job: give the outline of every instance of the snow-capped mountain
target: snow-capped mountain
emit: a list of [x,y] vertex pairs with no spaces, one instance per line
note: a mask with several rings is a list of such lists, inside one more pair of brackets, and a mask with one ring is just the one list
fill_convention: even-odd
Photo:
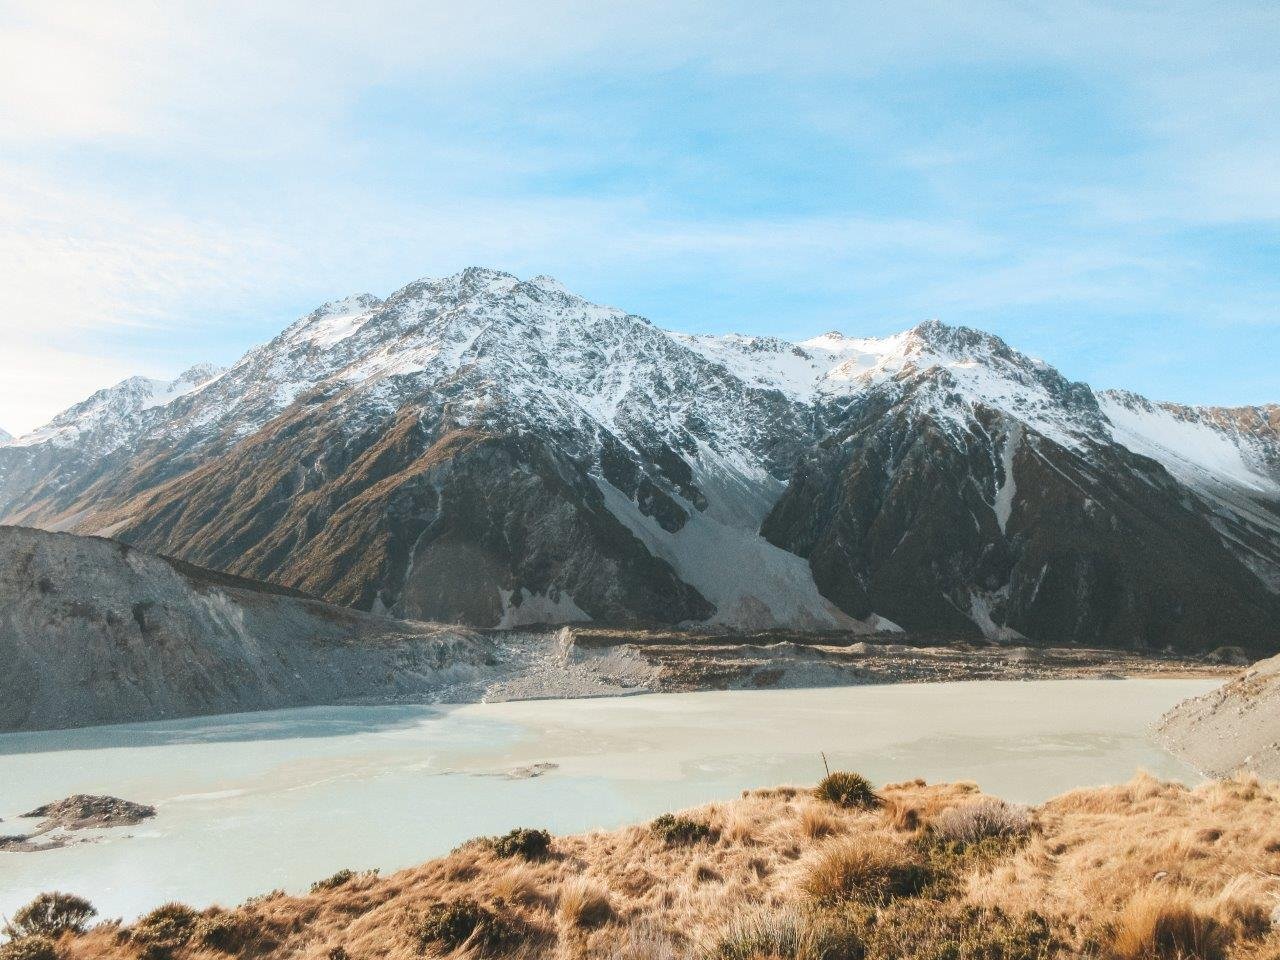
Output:
[[134,375],[111,387],[101,390],[59,414],[45,426],[12,441],[15,446],[36,446],[47,444],[59,447],[78,447],[95,456],[101,456],[130,441],[146,428],[147,422],[163,420],[166,415],[161,409],[177,398],[197,389],[221,373],[223,369],[210,364],[199,364],[188,369],[172,382]]
[[4,444],[9,442],[13,439],[12,435],[2,428],[0,428],[0,444]]
[[[853,339],[834,333],[795,344],[773,338],[671,334],[634,315],[586,302],[553,281],[474,268],[444,279],[416,281],[383,300],[366,293],[323,305],[224,371],[204,370],[167,386],[134,379],[100,393],[0,451],[0,519],[107,534],[202,564],[302,588],[334,601],[405,616],[504,625],[592,618],[819,628],[953,630],[998,638],[1146,644],[1277,646],[1275,583],[1280,560],[1277,417],[1228,411],[1137,413],[1140,399],[1097,394],[987,334],[931,321],[887,339]],[[1194,476],[1151,416],[1200,425],[1263,473],[1214,468],[1210,452]]]

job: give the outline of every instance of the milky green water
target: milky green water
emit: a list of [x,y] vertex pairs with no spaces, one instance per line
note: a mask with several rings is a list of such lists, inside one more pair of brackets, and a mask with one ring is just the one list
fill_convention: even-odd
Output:
[[[0,737],[0,833],[22,833],[21,811],[75,793],[107,794],[157,805],[158,817],[140,826],[101,832],[102,842],[37,853],[0,853],[0,915],[7,915],[41,890],[60,889],[87,895],[105,916],[131,917],[165,900],[229,904],[278,886],[295,892],[342,867],[395,869],[442,853],[470,837],[525,825],[562,833],[624,824],[684,806],[731,797],[744,788],[817,781],[824,750],[833,768],[857,769],[878,782],[911,778],[976,780],[984,789],[1012,800],[1035,802],[1074,787],[1128,779],[1138,768],[1190,782],[1197,776],[1151,741],[1147,726],[1177,701],[1212,688],[1216,680],[1090,680],[893,685],[801,690],[717,692],[450,707],[354,707],[305,709]],[[508,779],[509,770],[536,762],[559,765],[536,779]]]

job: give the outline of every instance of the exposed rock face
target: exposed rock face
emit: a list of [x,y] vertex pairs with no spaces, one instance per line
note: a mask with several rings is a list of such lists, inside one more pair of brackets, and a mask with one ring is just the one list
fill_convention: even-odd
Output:
[[53,728],[410,695],[425,699],[444,686],[482,676],[491,655],[491,643],[464,630],[397,621],[325,604],[288,589],[249,582],[150,554],[114,541],[0,526],[0,718],[0,730]]
[[1162,717],[1157,726],[1160,738],[1169,749],[1206,775],[1225,778],[1239,771],[1251,771],[1266,779],[1280,779],[1280,655],[1258,662],[1235,679],[1204,695],[1183,701]]
[[588,303],[551,280],[473,269],[450,278],[412,283],[385,300],[363,295],[323,306],[229,368],[150,407],[122,385],[60,416],[50,427],[0,448],[0,519],[110,535],[215,568],[295,587],[358,609],[489,626],[596,620],[869,631],[904,626],[1015,640],[1212,648],[1231,643],[1258,653],[1280,648],[1280,445],[1275,412],[1174,409],[1127,395],[1098,395],[984,333],[930,322],[881,341],[826,335],[797,345],[773,338],[669,334],[633,315]]
[[[1029,425],[979,403],[967,418],[939,417],[940,402],[922,400],[930,391],[951,389],[937,368],[879,388],[846,410],[828,438],[800,464],[793,482],[763,524],[765,537],[809,559],[819,588],[854,617],[877,611],[909,630],[980,628],[991,639],[1195,649],[1213,638],[1246,638],[1258,650],[1278,642],[1275,597],[1215,535],[1208,510],[1188,498],[1187,491],[1156,464],[1113,444],[1098,443],[1087,432],[1079,443],[1056,442]],[[1083,418],[1098,417],[1087,394],[1078,404]]]

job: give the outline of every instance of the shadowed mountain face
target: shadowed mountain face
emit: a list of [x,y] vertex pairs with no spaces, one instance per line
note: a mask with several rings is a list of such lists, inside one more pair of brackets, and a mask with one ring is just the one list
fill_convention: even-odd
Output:
[[552,282],[475,269],[441,280],[414,282],[385,300],[365,295],[323,306],[225,371],[195,369],[170,385],[134,378],[68,411],[42,430],[0,447],[0,519],[113,536],[216,568],[303,589],[337,603],[404,616],[506,626],[589,619],[865,630],[904,627],[1056,642],[1280,648],[1280,417],[1270,407],[1231,412],[1156,405],[1129,394],[1098,394],[981,332],[929,322],[892,338],[860,341],[832,333],[797,345],[771,338],[670,334],[638,317],[588,303]]

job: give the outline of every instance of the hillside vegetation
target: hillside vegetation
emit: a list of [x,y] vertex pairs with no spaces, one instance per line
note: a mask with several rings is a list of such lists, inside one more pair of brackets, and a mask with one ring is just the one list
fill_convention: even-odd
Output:
[[[760,791],[623,829],[556,838],[533,828],[465,844],[447,856],[389,876],[348,871],[317,881],[308,895],[267,894],[233,909],[198,912],[170,903],[130,926],[112,923],[27,929],[0,956],[30,960],[213,960],[226,957],[309,960],[408,960],[421,957],[596,958],[603,960],[877,960],[881,958],[988,958],[995,960],[1083,955],[1126,960],[1280,957],[1280,933],[1271,932],[1270,915],[1280,889],[1280,786],[1245,777],[1190,788],[1141,775],[1124,785],[1073,791],[1032,809],[1007,804],[966,783],[931,785],[916,781],[867,790],[859,777],[837,774],[817,790],[787,787]],[[46,901],[35,916],[63,915]]]

